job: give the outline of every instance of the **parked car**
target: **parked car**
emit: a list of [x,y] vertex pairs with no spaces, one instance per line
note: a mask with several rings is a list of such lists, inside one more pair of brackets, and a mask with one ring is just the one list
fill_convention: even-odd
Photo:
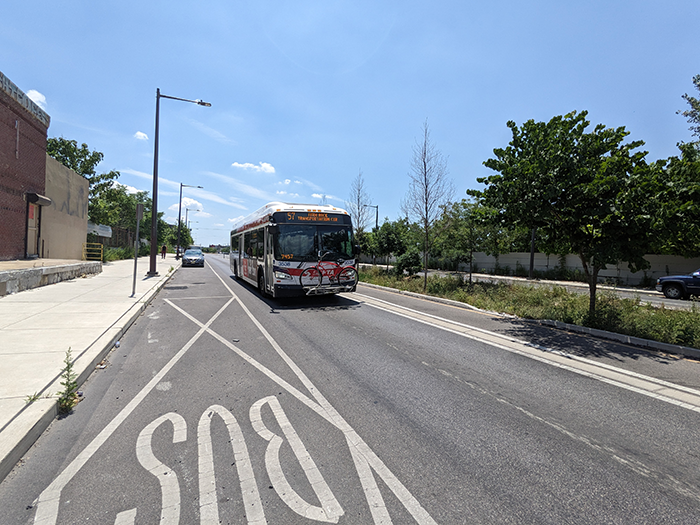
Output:
[[204,267],[204,256],[202,251],[197,249],[187,249],[182,258],[182,266],[197,266]]
[[684,299],[692,296],[700,296],[700,268],[690,275],[680,275],[660,277],[657,281],[656,286],[656,290],[662,292],[668,299]]

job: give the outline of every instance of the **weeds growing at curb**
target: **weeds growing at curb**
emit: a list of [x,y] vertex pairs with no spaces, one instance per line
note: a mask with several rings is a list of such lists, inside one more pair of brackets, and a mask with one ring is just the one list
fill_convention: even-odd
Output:
[[62,374],[61,386],[63,386],[63,390],[58,392],[58,413],[65,414],[69,413],[77,402],[78,398],[77,393],[78,385],[76,380],[77,376],[74,371],[73,367],[71,347],[68,348],[64,361],[65,367]]
[[36,393],[26,396],[25,404],[30,404],[36,401],[40,398],[40,395],[37,391]]

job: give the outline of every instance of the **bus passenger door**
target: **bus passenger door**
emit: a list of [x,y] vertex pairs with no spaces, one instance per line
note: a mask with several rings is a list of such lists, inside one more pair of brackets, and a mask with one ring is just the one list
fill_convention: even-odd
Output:
[[273,297],[274,297],[274,272],[273,268],[274,252],[274,236],[269,228],[265,228],[265,245],[263,266],[265,270],[265,279],[268,290],[270,290]]

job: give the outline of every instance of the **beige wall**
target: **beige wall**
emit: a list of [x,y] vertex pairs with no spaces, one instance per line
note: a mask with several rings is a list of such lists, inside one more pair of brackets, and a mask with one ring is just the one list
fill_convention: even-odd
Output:
[[89,184],[87,180],[47,155],[46,160],[46,196],[52,200],[52,204],[42,208],[39,253],[40,257],[57,259],[82,259],[82,250],[87,234],[87,217]]
[[[640,284],[645,276],[654,281],[659,277],[667,275],[688,274],[700,268],[700,258],[685,258],[676,256],[656,255],[646,255],[645,259],[651,263],[651,269],[634,273],[630,272],[625,262],[621,262],[617,265],[608,265],[607,269],[600,272],[599,281],[603,282],[607,280],[622,285],[635,285]],[[529,272],[530,262],[530,253],[510,253],[499,256],[498,263],[501,268],[508,266],[512,275],[518,265]],[[559,256],[536,253],[534,264],[536,270],[545,271],[560,266]],[[480,272],[485,269],[488,273],[494,270],[496,263],[496,258],[482,253],[474,253],[474,271]],[[578,256],[570,254],[566,256],[565,266],[571,270],[577,269],[583,271],[582,263]]]

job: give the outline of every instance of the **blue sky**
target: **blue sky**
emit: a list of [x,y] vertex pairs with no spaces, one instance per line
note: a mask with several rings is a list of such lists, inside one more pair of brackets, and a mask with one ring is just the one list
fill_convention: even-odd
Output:
[[626,126],[632,140],[644,139],[649,161],[675,155],[677,142],[692,140],[686,120],[675,111],[688,108],[680,95],[693,92],[692,77],[700,72],[700,3],[696,0],[480,1],[310,0],[92,1],[91,0],[4,2],[0,19],[0,71],[43,106],[51,117],[50,135],[76,140],[105,154],[98,171],[120,170],[120,183],[141,190],[151,190],[156,87],[165,95],[211,102],[211,108],[161,98],[159,156],[159,209],[170,223],[176,221],[179,184],[202,185],[204,190],[185,188],[182,209],[189,208],[196,243],[226,244],[231,222],[273,200],[344,205],[352,182],[362,170],[367,192],[382,218],[397,219],[407,187],[412,149],[427,118],[433,143],[443,154],[459,200],[467,189],[482,187],[475,179],[490,173],[481,163],[510,141],[506,121],[546,120],[573,110],[588,110],[592,125]]

